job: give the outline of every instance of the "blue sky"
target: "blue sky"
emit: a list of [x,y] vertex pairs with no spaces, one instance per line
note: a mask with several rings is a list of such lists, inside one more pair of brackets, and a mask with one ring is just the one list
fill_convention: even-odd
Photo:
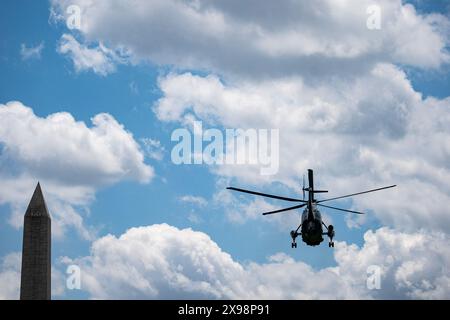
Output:
[[[292,196],[296,196],[292,180],[301,183],[301,168],[314,167],[316,183],[330,189],[330,196],[377,187],[383,184],[402,183],[412,190],[420,177],[391,174],[395,169],[380,169],[373,163],[364,168],[349,168],[337,165],[330,170],[327,166],[327,155],[321,152],[310,159],[311,154],[293,153],[296,161],[305,156],[307,162],[291,168],[282,162],[281,173],[274,178],[272,184],[264,180],[240,178],[241,171],[234,173],[219,173],[206,165],[175,165],[170,160],[170,152],[175,143],[169,139],[173,130],[184,126],[183,120],[167,121],[158,116],[159,102],[171,94],[161,88],[161,81],[171,74],[180,75],[190,71],[193,78],[206,79],[207,75],[218,76],[225,88],[229,83],[232,88],[252,88],[259,93],[258,85],[264,82],[257,73],[241,74],[227,68],[227,59],[215,58],[204,64],[197,62],[210,55],[214,56],[218,46],[189,51],[189,43],[170,47],[170,29],[160,36],[166,38],[170,58],[161,58],[151,48],[149,53],[132,43],[124,44],[135,56],[135,61],[124,63],[115,62],[115,71],[102,76],[91,69],[77,70],[71,57],[58,51],[63,34],[72,34],[79,43],[93,48],[101,42],[115,50],[121,35],[115,37],[113,24],[109,33],[99,27],[75,32],[67,29],[64,21],[50,21],[50,7],[66,6],[66,1],[49,3],[44,1],[4,1],[0,15],[0,105],[15,100],[32,109],[37,117],[44,118],[58,112],[68,112],[77,120],[92,128],[91,118],[100,113],[108,113],[131,134],[145,156],[143,164],[154,169],[152,181],[142,183],[133,179],[124,179],[95,187],[94,198],[82,205],[72,205],[83,218],[84,225],[95,230],[94,239],[83,239],[74,228],[68,226],[62,237],[53,239],[52,261],[62,274],[66,271],[60,257],[80,258],[90,255],[92,243],[108,234],[118,237],[130,228],[165,223],[180,229],[189,228],[206,234],[225,252],[229,253],[234,261],[243,265],[268,263],[268,257],[281,253],[316,270],[337,266],[335,252],[326,245],[327,240],[319,247],[310,247],[300,244],[297,250],[291,250],[289,233],[296,225],[288,226],[270,216],[262,218],[247,218],[240,222],[233,221],[227,212],[233,204],[215,200],[215,196],[228,184]],[[377,230],[384,226],[411,235],[422,227],[411,223],[401,227],[393,214],[381,213],[386,207],[348,201],[338,202],[341,207],[363,209],[369,212],[367,220],[355,228],[350,228],[345,214],[325,209],[321,211],[331,217],[336,230],[336,241],[361,247],[365,244],[364,236],[368,230]],[[428,97],[444,100],[450,95],[448,61],[429,66],[422,57],[407,59],[397,56],[385,58],[389,54],[378,54],[380,62],[390,64],[405,72],[413,90],[423,94],[422,102]],[[0,198],[0,258],[21,250],[22,228],[14,225],[10,222],[15,203],[5,196]],[[449,5],[444,1],[431,4],[415,0],[417,15],[439,13],[448,19]],[[142,141],[145,137],[159,141],[163,149],[163,158],[159,160],[149,156]],[[66,290],[56,298],[88,298],[96,295],[90,290],[82,287],[82,291]],[[0,162],[1,170],[9,173],[22,168],[22,163],[4,156]],[[20,46],[36,47],[41,43],[45,44],[39,57],[23,58]],[[208,202],[203,206],[181,201],[182,196],[200,196]],[[367,180],[355,175],[341,183],[348,171],[369,171]],[[206,122],[206,126],[224,129],[233,121],[219,120],[215,124]],[[408,209],[396,204],[395,208],[407,217],[399,222],[410,221]],[[198,120],[208,120],[208,110],[199,111],[202,106],[196,110]],[[344,133],[348,138],[341,143],[364,143],[354,141],[356,133]],[[32,189],[24,190],[22,206],[31,199]],[[250,196],[237,196],[237,200],[247,204],[255,199]],[[385,194],[381,192],[370,199],[383,203]],[[318,75],[320,84],[326,88],[327,75]],[[186,98],[186,111],[191,103],[195,106],[195,97]],[[27,168],[31,176],[40,179],[40,173]],[[7,143],[0,138],[1,156]],[[385,154],[403,161],[389,149]],[[442,53],[449,48],[449,42],[443,42]],[[231,47],[229,57],[240,56]],[[441,232],[448,231],[445,216]],[[346,77],[345,71],[340,70],[335,77]],[[267,73],[275,82],[281,76]],[[267,201],[282,208],[283,202]],[[42,185],[45,195],[47,191],[45,177]],[[310,147],[301,141],[300,150]],[[340,136],[338,132],[330,131],[331,137]],[[365,79],[362,73],[350,77]],[[388,203],[395,203],[395,198],[389,196]],[[425,46],[419,37],[417,47]],[[390,143],[377,140],[377,146]],[[437,187],[443,182],[428,182]],[[293,212],[285,215],[291,217],[300,214]],[[406,94],[394,103],[402,102]],[[449,170],[438,166],[434,170]],[[448,100],[442,104],[449,109]],[[192,214],[200,221],[192,221]],[[415,159],[406,154],[404,159]],[[383,132],[378,132],[380,137],[385,137]],[[377,151],[384,153],[382,146]],[[441,57],[430,57],[436,61]],[[243,123],[236,120],[236,126]],[[194,40],[192,46],[199,45]]]

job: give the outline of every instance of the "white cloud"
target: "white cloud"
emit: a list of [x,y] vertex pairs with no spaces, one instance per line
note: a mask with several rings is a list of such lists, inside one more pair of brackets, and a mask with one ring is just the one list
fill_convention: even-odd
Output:
[[198,196],[189,195],[185,195],[178,198],[182,202],[193,204],[200,207],[205,207],[208,203],[206,199],[202,197]]
[[[206,298],[255,299],[332,299],[337,298],[366,299],[377,298],[394,299],[398,298],[441,299],[448,297],[450,274],[446,266],[450,261],[449,241],[448,236],[440,233],[400,233],[388,228],[379,229],[375,232],[369,231],[365,234],[365,245],[361,248],[341,242],[336,242],[335,255],[337,266],[315,270],[308,265],[282,253],[270,257],[266,263],[260,264],[252,262],[242,264],[235,261],[204,233],[186,229],[181,230],[166,224],[130,229],[119,237],[108,235],[93,242],[90,256],[72,260],[66,258],[66,263],[77,263],[82,269],[83,288],[89,292],[92,298],[113,299],[179,298],[184,299]],[[369,290],[366,285],[367,268],[374,264],[381,268],[381,290]]]
[[208,205],[208,201],[204,198],[200,196],[186,195],[184,195],[179,197],[178,198],[179,201],[185,204],[191,205],[191,210],[187,216],[188,221],[189,221],[194,224],[198,224],[203,222],[203,220],[200,215],[199,215],[195,212],[193,208],[196,207],[200,208],[204,208]]
[[[280,181],[297,191],[300,179],[308,167],[314,168],[319,181],[333,192],[345,193],[397,182],[398,189],[357,198],[353,202],[355,208],[374,210],[382,222],[410,231],[420,227],[445,230],[450,226],[450,219],[444,204],[449,202],[450,182],[448,117],[449,99],[424,99],[412,86],[405,73],[394,64],[425,68],[438,68],[449,62],[449,18],[442,15],[418,13],[411,4],[391,0],[342,2],[331,0],[309,2],[241,1],[137,1],[131,6],[122,1],[101,3],[79,0],[83,22],[80,31],[87,41],[104,43],[112,49],[126,49],[133,61],[148,60],[181,68],[205,69],[221,75],[197,76],[187,73],[162,76],[159,83],[163,96],[154,107],[159,120],[188,123],[197,118],[214,125],[233,128],[280,128],[280,171],[278,175],[261,177],[257,166],[224,166],[212,168],[218,176],[233,177],[250,184]],[[376,4],[381,8],[381,30],[370,30],[366,27],[367,7]],[[67,6],[74,1],[53,0],[52,9],[63,17]]]
[[21,44],[20,53],[22,60],[35,59],[40,59],[41,57],[42,50],[44,49],[44,44],[43,40],[40,44],[34,47],[33,46],[29,47],[28,47],[23,43]]
[[[281,230],[290,230],[295,226],[296,228],[301,221],[298,210],[293,210],[280,215],[275,215],[268,217],[262,216],[262,213],[288,207],[285,202],[268,202],[259,197],[253,198],[253,197],[231,192],[225,188],[229,186],[232,186],[231,179],[219,178],[216,184],[216,191],[213,197],[213,203],[217,206],[223,209],[228,220],[234,223],[241,224],[259,219],[263,222],[268,223],[273,223]],[[287,189],[278,188],[273,188],[270,193],[284,194],[282,193]],[[325,222],[329,223],[330,222],[324,219]]]
[[0,105],[1,122],[0,131],[0,138],[4,148],[3,153],[10,159],[14,159],[18,165],[22,165],[29,170],[37,173],[41,176],[64,181],[80,186],[99,186],[116,182],[122,179],[129,179],[147,182],[151,179],[153,173],[151,168],[143,163],[144,158],[139,146],[128,131],[110,115],[105,113],[99,114],[92,118],[93,127],[89,128],[85,123],[75,120],[70,113],[62,112],[51,114],[44,118],[37,117],[31,108],[25,106],[19,102],[9,102],[5,105]]
[[0,189],[0,203],[10,205],[13,211],[10,221],[16,228],[22,225],[24,212],[36,184],[40,179],[53,219],[55,236],[62,236],[68,226],[74,227],[83,238],[91,238],[92,231],[85,227],[80,211],[88,211],[87,206],[94,198],[96,189],[125,180],[135,180],[146,184],[154,175],[153,168],[144,163],[144,156],[139,146],[131,134],[109,114],[98,114],[92,120],[93,126],[89,127],[84,123],[74,119],[70,113],[65,112],[55,113],[43,118],[36,116],[32,109],[19,102],[9,102],[5,105],[0,105],[0,175],[2,182]]
[[446,267],[450,261],[449,238],[445,233],[431,233],[423,231],[414,233],[403,233],[387,228],[380,228],[376,232],[368,231],[364,236],[365,243],[363,247],[359,248],[355,245],[344,245],[339,242],[335,257],[342,276],[349,281],[358,281],[358,274],[362,279],[368,265],[377,265],[381,267],[382,275],[381,290],[373,290],[372,295],[376,298],[390,298],[401,299],[405,298],[418,299],[444,299],[450,295],[450,274]]
[[140,140],[143,146],[146,156],[152,159],[160,161],[164,158],[165,148],[162,146],[160,141],[154,139],[148,138],[142,138]]
[[[75,4],[81,8],[82,21],[80,32],[90,41],[100,41],[113,48],[127,47],[134,60],[149,60],[155,63],[173,65],[184,68],[201,68],[225,74],[263,77],[269,75],[301,74],[308,78],[334,74],[349,74],[366,70],[381,62],[402,64],[426,68],[435,68],[450,61],[447,53],[449,21],[446,16],[435,14],[419,14],[411,4],[405,4],[400,0],[370,0],[346,2],[327,0],[308,2],[248,1],[170,1],[165,0],[135,1],[131,6],[125,1],[102,3],[80,0],[52,0],[52,11],[63,20],[67,6]],[[381,8],[381,30],[369,30],[366,25],[368,7],[375,4]]]
[[0,300],[11,300],[19,298],[20,282],[21,257],[21,253],[15,252],[2,257],[2,262],[0,266]]
[[[261,177],[258,168],[247,166],[224,166],[211,168],[217,176],[265,187],[274,180],[298,192],[302,176],[307,168],[315,168],[317,186],[325,186],[333,196],[393,183],[400,185],[395,189],[354,199],[352,205],[355,209],[370,210],[384,223],[395,227],[398,231],[383,228],[366,234],[363,248],[336,242],[337,267],[317,270],[283,255],[277,255],[265,264],[241,264],[234,261],[205,235],[164,225],[129,230],[119,238],[108,236],[94,242],[92,255],[80,260],[87,275],[88,291],[97,298],[255,297],[290,298],[381,298],[436,298],[448,296],[449,273],[442,266],[448,265],[448,237],[439,233],[450,228],[450,220],[446,206],[450,200],[449,134],[450,99],[423,98],[412,86],[405,73],[394,64],[425,68],[438,68],[449,62],[449,19],[443,16],[419,14],[412,6],[401,1],[355,1],[350,3],[328,0],[310,2],[232,1],[136,1],[132,7],[123,1],[103,3],[79,0],[83,21],[80,31],[87,43],[102,43],[105,50],[126,49],[131,60],[213,71],[220,75],[197,76],[187,73],[162,76],[159,83],[163,96],[155,105],[155,112],[161,121],[184,124],[200,119],[213,126],[236,128],[280,128],[280,172],[275,176]],[[239,222],[256,218],[262,210],[275,208],[259,198],[250,203],[242,203],[222,192],[215,196],[228,206],[227,216]],[[381,265],[383,272],[382,290],[368,291],[365,285],[367,265]],[[366,28],[367,5],[380,4],[382,16],[382,30],[371,31]],[[53,9],[63,15],[67,6],[75,1],[53,0]],[[410,233],[423,227],[428,232]],[[150,243],[155,250],[146,250]]]
[[76,72],[91,70],[100,75],[104,76],[115,71],[116,69],[116,64],[123,61],[117,53],[107,48],[101,43],[96,47],[89,48],[87,45],[81,44],[70,34],[64,34],[61,38],[57,49],[59,53],[69,56],[73,63]]
[[[9,254],[8,254],[1,258],[0,271],[0,300],[16,300],[20,298],[21,268],[21,252],[14,252]],[[64,295],[65,281],[63,274],[52,265],[51,283],[52,287],[52,297],[60,297]]]
[[195,76],[189,73],[167,75],[158,82],[164,96],[156,103],[154,110],[159,119],[166,122],[174,121],[182,124],[193,118],[202,119],[206,124],[228,128],[276,128],[280,130],[280,169],[278,174],[273,176],[260,176],[258,166],[228,165],[212,167],[213,172],[220,176],[238,179],[240,183],[257,184],[279,181],[300,193],[301,178],[307,168],[315,168],[317,183],[330,190],[330,195],[340,195],[383,185],[398,184],[399,188],[354,198],[354,207],[363,210],[372,210],[384,222],[404,230],[414,230],[421,227],[445,230],[450,226],[450,219],[446,205],[450,200],[450,168],[447,160],[450,154],[450,131],[447,125],[450,117],[450,99],[422,98],[420,93],[415,91],[403,71],[392,65],[381,64],[376,66],[367,74],[356,78],[339,81],[324,81],[309,85],[299,77],[262,81],[238,81],[226,84],[214,75],[204,76]]

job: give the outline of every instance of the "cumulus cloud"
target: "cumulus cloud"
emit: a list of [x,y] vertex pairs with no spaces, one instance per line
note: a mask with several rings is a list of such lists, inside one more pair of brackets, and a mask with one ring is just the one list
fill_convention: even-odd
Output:
[[16,227],[22,226],[24,210],[39,179],[42,183],[55,226],[55,235],[61,236],[69,225],[73,227],[86,239],[93,232],[85,228],[80,210],[87,212],[87,205],[94,199],[96,189],[124,180],[134,180],[143,183],[149,182],[154,175],[153,168],[144,163],[144,156],[138,144],[130,133],[109,114],[99,114],[92,118],[93,127],[89,127],[83,122],[77,121],[67,112],[55,113],[42,118],[34,114],[32,109],[19,102],[9,102],[5,105],[0,105],[0,174],[2,181],[0,196],[0,203],[10,205],[13,213],[9,221]]
[[[398,183],[398,189],[354,199],[353,206],[362,210],[373,209],[381,221],[409,231],[422,226],[433,229],[448,230],[450,219],[444,206],[449,200],[449,132],[445,122],[448,118],[449,99],[425,99],[412,86],[401,66],[410,66],[422,68],[438,68],[449,62],[449,18],[442,15],[418,13],[412,5],[399,1],[354,1],[349,4],[328,0],[309,2],[212,1],[136,1],[132,7],[120,1],[103,4],[82,0],[74,2],[80,7],[83,20],[80,31],[87,41],[101,42],[114,49],[126,48],[135,61],[148,60],[181,68],[204,69],[215,74],[196,76],[189,73],[175,73],[160,77],[159,85],[163,96],[155,105],[155,112],[161,121],[185,124],[197,119],[227,128],[280,128],[280,170],[278,175],[262,177],[258,166],[221,166],[212,168],[218,176],[234,177],[251,184],[274,181],[280,181],[298,191],[300,178],[309,166],[315,169],[321,183],[337,193],[348,193],[385,184]],[[381,11],[381,30],[367,29],[367,7],[377,4]],[[54,13],[64,18],[65,8],[74,1],[54,0],[51,5]]]
[[446,267],[450,261],[449,239],[446,233],[431,233],[423,231],[412,233],[403,233],[387,228],[382,228],[375,231],[368,231],[364,236],[364,246],[360,248],[353,244],[349,245],[339,243],[335,255],[339,270],[339,274],[347,281],[362,281],[364,271],[366,271],[368,265],[375,265],[381,268],[381,290],[371,290],[372,296],[376,298],[413,299],[444,299],[450,295],[450,274]]
[[367,74],[348,81],[322,82],[313,86],[305,83],[301,77],[288,78],[260,82],[248,81],[226,84],[215,75],[199,76],[188,73],[168,75],[160,79],[159,83],[163,96],[155,105],[155,112],[159,119],[166,122],[184,123],[189,119],[200,119],[210,126],[219,126],[225,128],[276,128],[280,130],[280,170],[276,176],[260,176],[259,166],[227,165],[212,167],[213,172],[224,177],[237,177],[242,182],[252,184],[279,181],[300,193],[301,178],[307,168],[315,168],[318,185],[323,185],[332,192],[344,194],[379,186],[397,183],[400,187],[385,192],[354,198],[354,206],[363,210],[372,209],[382,221],[403,229],[413,230],[419,227],[447,230],[450,225],[448,211],[444,205],[449,202],[449,183],[450,169],[448,165],[450,132],[445,124],[450,119],[450,99],[423,98],[412,86],[405,73],[397,67],[387,64],[378,64]]
[[34,47],[33,46],[29,47],[28,47],[23,43],[21,44],[20,53],[22,60],[35,59],[40,59],[41,57],[41,53],[44,48],[44,42],[41,42],[40,44]]
[[89,128],[85,123],[75,120],[70,113],[62,112],[51,114],[44,118],[36,116],[31,108],[25,106],[19,102],[11,102],[0,106],[1,118],[1,126],[0,133],[1,141],[4,146],[4,152],[17,163],[43,176],[70,182],[75,185],[95,186],[108,184],[126,178],[147,183],[152,176],[152,170],[143,163],[143,155],[132,134],[128,131],[110,115],[105,113],[96,115],[92,119],[93,126]]
[[[52,0],[53,15],[63,20],[68,6],[74,4],[80,6],[82,21],[80,31],[88,41],[100,41],[106,43],[112,48],[126,47],[135,60],[149,60],[156,63],[173,65],[184,68],[201,68],[227,74],[246,76],[284,76],[288,74],[300,74],[309,77],[337,74],[347,74],[369,69],[375,64],[381,62],[402,64],[425,68],[434,68],[450,61],[447,49],[449,20],[441,14],[419,14],[411,4],[405,4],[400,0],[356,1],[346,4],[330,0],[309,2],[249,1],[169,1],[164,0],[136,1],[131,6],[125,1],[102,3],[80,0]],[[369,30],[366,23],[368,18],[367,7],[378,5],[381,12],[381,30]]]
[[104,76],[115,71],[116,69],[116,64],[123,61],[117,53],[107,48],[101,43],[95,47],[88,47],[87,45],[79,43],[71,34],[64,34],[61,38],[57,50],[58,52],[69,57],[72,61],[76,72],[79,72],[91,70],[95,73]]
[[[244,264],[238,262],[225,252],[206,234],[188,229],[180,229],[164,224],[130,229],[118,237],[108,235],[95,241],[88,256],[72,260],[65,258],[66,262],[80,265],[82,272],[82,286],[95,299],[114,299],[127,298],[140,299],[171,298],[194,299],[198,298],[231,299],[311,299],[360,298],[364,299],[379,298],[391,299],[416,298],[421,299],[444,298],[448,297],[450,274],[445,266],[450,262],[449,238],[443,233],[399,233],[391,229],[385,228],[367,232],[364,237],[365,241],[363,248],[337,241],[335,251],[336,266],[317,270],[283,253],[272,256],[264,263],[249,262]],[[367,286],[367,268],[374,265],[381,269],[381,289],[371,291]]]
[[[397,229],[384,228],[366,234],[363,248],[336,242],[336,267],[313,270],[310,266],[281,254],[272,257],[264,264],[236,262],[205,235],[164,225],[131,229],[120,237],[108,236],[94,242],[92,255],[78,260],[86,274],[87,289],[94,298],[174,298],[179,297],[246,298],[353,298],[436,298],[448,296],[449,273],[439,266],[448,264],[448,237],[440,233],[450,227],[450,217],[445,206],[450,200],[449,133],[450,99],[423,98],[412,86],[402,67],[438,68],[449,62],[449,18],[438,14],[422,14],[401,0],[355,1],[348,5],[331,0],[309,2],[241,1],[135,1],[132,7],[123,1],[103,3],[80,0],[52,0],[52,9],[63,19],[67,5],[78,4],[82,12],[81,34],[85,40],[79,47],[87,49],[87,43],[101,43],[105,51],[127,49],[129,60],[214,72],[203,77],[186,72],[163,75],[159,80],[162,97],[153,108],[159,120],[184,125],[200,118],[207,125],[225,128],[280,128],[280,169],[277,175],[263,177],[256,166],[216,166],[211,170],[228,183],[233,181],[266,187],[271,181],[282,182],[282,187],[300,194],[301,177],[307,168],[315,168],[317,187],[325,186],[333,196],[397,182],[398,188],[380,193],[353,198],[353,209],[373,212],[382,222]],[[214,197],[226,204],[228,218],[237,222],[255,219],[261,211],[273,209],[272,204],[259,199],[249,203],[242,203],[228,193],[220,192]],[[370,291],[366,286],[368,265],[379,265],[383,272],[382,290]],[[367,6],[376,4],[381,8],[381,30],[370,30],[366,28]],[[135,255],[132,251],[143,252],[151,244],[156,244],[143,255]],[[422,227],[428,232],[415,232]],[[358,221],[348,220],[354,226]]]

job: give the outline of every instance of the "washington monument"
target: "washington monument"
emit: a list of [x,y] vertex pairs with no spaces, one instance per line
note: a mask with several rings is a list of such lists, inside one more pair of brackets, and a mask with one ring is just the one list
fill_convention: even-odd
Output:
[[32,197],[25,214],[24,221],[22,260],[20,300],[51,300],[51,220],[41,189],[40,184],[38,183]]

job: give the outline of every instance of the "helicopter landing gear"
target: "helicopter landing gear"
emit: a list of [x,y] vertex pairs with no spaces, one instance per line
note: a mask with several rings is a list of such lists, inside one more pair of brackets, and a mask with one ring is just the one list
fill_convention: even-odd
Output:
[[300,235],[297,231],[299,230],[297,229],[296,231],[292,230],[290,234],[292,239],[291,248],[297,248],[297,246],[296,239],[298,235]]
[[329,244],[330,249],[331,247],[334,248],[334,245],[333,238],[335,234],[333,225],[329,224],[331,225],[327,226],[322,222],[322,223],[325,227],[327,230],[327,232],[325,233],[329,238],[330,239]]

